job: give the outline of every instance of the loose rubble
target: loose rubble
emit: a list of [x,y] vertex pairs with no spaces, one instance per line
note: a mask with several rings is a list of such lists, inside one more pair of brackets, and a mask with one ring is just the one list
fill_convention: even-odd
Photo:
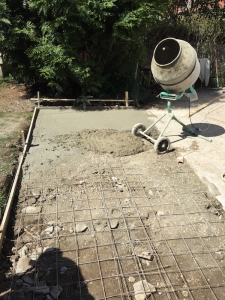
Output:
[[141,280],[133,284],[134,291],[135,297],[136,300],[143,300],[148,299],[148,298],[152,293],[156,292],[156,290],[155,286],[151,284],[145,280]]
[[77,225],[76,223],[76,228],[75,229],[77,233],[80,233],[86,231],[88,227],[87,226],[86,224],[82,223],[78,223]]

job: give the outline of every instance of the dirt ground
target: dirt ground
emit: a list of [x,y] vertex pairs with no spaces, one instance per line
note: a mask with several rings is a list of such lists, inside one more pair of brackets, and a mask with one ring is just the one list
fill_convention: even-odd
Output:
[[[148,141],[133,136],[126,130],[115,129],[115,125],[102,129],[97,128],[81,129],[72,133],[62,133],[62,123],[57,135],[56,124],[49,111],[39,115],[33,134],[31,145],[23,166],[20,184],[11,217],[11,223],[7,236],[8,254],[3,248],[6,259],[0,270],[0,290],[2,299],[91,299],[128,299],[143,300],[147,298],[154,299],[183,299],[208,300],[225,298],[225,232],[223,211],[218,201],[213,198],[187,163],[178,164],[176,159],[178,155],[175,148],[165,155],[157,155]],[[83,122],[87,125],[88,113],[83,112]],[[44,118],[52,121],[45,123]],[[152,135],[157,136],[156,130]]]
[[18,86],[12,83],[2,82],[0,84],[0,221],[4,210],[5,202],[5,198],[11,185],[14,173],[18,163],[18,156],[22,149],[21,144],[21,130],[24,130],[25,135],[29,126],[33,108],[27,96],[26,91],[23,85]]

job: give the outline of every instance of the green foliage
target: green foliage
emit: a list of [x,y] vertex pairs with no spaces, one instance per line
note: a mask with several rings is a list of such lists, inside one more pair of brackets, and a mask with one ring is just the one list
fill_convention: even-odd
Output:
[[15,83],[13,78],[11,74],[9,76],[5,77],[0,77],[0,88],[3,87],[8,86],[13,83]]
[[4,0],[0,0],[0,53],[1,51],[1,44],[4,40],[5,38],[4,34],[4,30],[5,26],[11,25],[11,24],[7,16],[7,10],[6,1]]
[[[225,33],[225,10],[220,8],[219,1],[200,0],[192,1],[192,5],[189,10],[184,4],[186,2],[179,0],[171,0],[169,6],[164,14],[164,18],[160,24],[151,31],[148,34],[146,43],[151,56],[156,45],[159,42],[164,38],[171,37],[182,39],[190,43],[196,50],[199,57],[207,57],[211,62],[211,77],[216,76],[216,73],[219,73],[219,77],[225,78],[225,72],[223,55],[225,40],[224,31]],[[215,67],[217,61],[219,71],[217,72]]]
[[78,105],[81,104],[84,110],[85,110],[88,105],[90,105],[90,100],[89,102],[90,97],[81,95],[81,96],[76,99],[76,102]]
[[91,94],[95,96],[103,95],[114,96],[131,86],[134,79],[134,72],[137,61],[141,62],[146,56],[147,50],[145,44],[146,33],[162,21],[163,12],[169,2],[165,0],[158,1],[130,0],[89,0],[85,1],[61,0],[56,1],[44,0],[31,0],[27,2],[12,0],[7,1],[10,20],[13,26],[4,30],[6,38],[3,48],[4,53],[12,68],[14,77],[27,83],[35,82],[40,87],[45,87],[44,93],[60,94],[64,93],[74,96]]
[[131,91],[134,84],[134,75],[137,62],[141,65],[147,57],[151,57],[153,49],[161,39],[171,36],[187,40],[203,55],[206,43],[209,50],[211,44],[224,45],[224,12],[220,9],[218,0],[213,1],[199,0],[193,1],[189,10],[183,5],[185,1],[177,0],[146,0],[75,0],[31,0],[27,1],[19,0],[7,0],[7,6],[5,0],[0,0],[0,40],[0,50],[11,67],[11,72],[15,79],[28,84],[35,83],[37,89],[41,91],[42,95],[60,96],[62,94],[74,97],[92,95],[96,97],[123,97],[125,89]]

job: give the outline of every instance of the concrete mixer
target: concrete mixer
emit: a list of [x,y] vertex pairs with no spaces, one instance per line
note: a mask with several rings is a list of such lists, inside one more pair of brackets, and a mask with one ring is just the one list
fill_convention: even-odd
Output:
[[[162,154],[168,151],[170,147],[170,140],[163,135],[171,120],[174,120],[184,127],[182,129],[193,135],[197,136],[196,132],[188,127],[175,117],[171,109],[171,101],[180,100],[184,95],[190,98],[190,102],[198,99],[197,94],[192,85],[195,83],[199,76],[200,72],[200,66],[195,49],[188,43],[182,40],[172,38],[168,38],[161,41],[155,48],[151,64],[151,68],[153,76],[156,82],[160,84],[165,91],[160,93],[160,98],[166,100],[167,100],[167,112],[153,123],[147,130],[145,125],[141,123],[134,125],[132,129],[132,134],[139,136],[145,137],[154,143],[154,149],[158,154]],[[153,126],[155,126],[165,115],[169,115],[169,119],[164,128],[157,139],[155,141],[148,133]],[[198,136],[209,141],[211,141],[203,136],[199,135]]]

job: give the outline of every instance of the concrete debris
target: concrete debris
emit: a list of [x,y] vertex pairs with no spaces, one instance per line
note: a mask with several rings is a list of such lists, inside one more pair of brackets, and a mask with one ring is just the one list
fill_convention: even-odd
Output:
[[36,260],[41,256],[42,252],[43,252],[41,247],[37,247],[37,248],[33,250],[30,256],[31,259],[35,261]]
[[80,233],[86,231],[88,227],[86,224],[82,223],[78,223],[77,225],[76,223],[76,228],[75,228],[77,233]]
[[62,287],[58,285],[56,286],[51,287],[50,291],[50,295],[54,298],[52,299],[58,299],[58,297],[61,293],[62,291]]
[[44,247],[43,249],[43,253],[53,252],[55,249],[56,248],[50,247]]
[[222,252],[220,251],[216,252],[215,253],[215,258],[216,260],[220,260],[220,261],[224,259],[224,256]]
[[135,278],[133,277],[129,277],[128,280],[130,282],[135,282]]
[[126,187],[122,184],[118,184],[120,183],[116,184],[116,187],[118,187],[119,191],[122,192],[124,191],[124,187]]
[[42,207],[39,206],[39,207],[32,206],[28,206],[22,209],[22,213],[27,214],[37,214],[41,212],[42,208]]
[[158,211],[156,215],[159,216],[164,216],[166,214],[164,212],[160,211]]
[[156,292],[156,290],[155,286],[154,286],[145,280],[141,280],[141,281],[134,283],[133,286],[135,295],[135,299],[138,300],[143,300],[148,299],[148,298],[152,293]]
[[109,220],[110,224],[110,228],[112,229],[116,229],[119,225],[119,221],[116,219],[111,219]]
[[47,199],[52,200],[56,198],[56,196],[52,194],[47,197],[49,198]]
[[113,176],[112,179],[112,180],[115,184],[116,187],[118,187],[120,192],[123,192],[125,186],[122,182],[118,181],[118,179],[117,178]]
[[154,259],[154,255],[150,252],[143,252],[139,254],[138,253],[138,257],[146,260],[152,261]]
[[182,291],[182,295],[187,298],[189,295],[188,291]]
[[23,243],[26,244],[32,242],[32,240],[33,240],[31,235],[25,233],[25,235],[24,233],[21,237]]
[[179,163],[183,163],[184,161],[184,157],[182,156],[178,157],[177,158],[177,162]]
[[15,227],[14,230],[14,235],[16,236],[20,236],[24,231],[24,229],[22,228]]
[[18,276],[20,276],[24,275],[27,271],[32,269],[33,267],[33,266],[32,262],[30,258],[26,256],[21,256],[23,257],[20,257],[16,265],[15,272]]
[[42,196],[37,200],[40,202],[45,202],[47,200]]
[[117,178],[116,177],[112,177],[112,180],[115,184],[117,182]]
[[80,182],[79,180],[79,184],[82,185],[85,183],[85,182],[81,180]]
[[22,278],[23,282],[31,286],[35,285],[34,284],[34,282],[33,278],[28,275],[24,275]]
[[19,255],[13,255],[10,257],[10,261],[14,264],[16,260],[17,261],[19,259]]
[[71,227],[69,230],[70,233],[73,233],[74,231],[73,227],[72,229]]
[[27,245],[24,245],[19,251],[18,249],[18,253],[20,256],[21,257],[27,256],[28,252],[29,249],[28,249]]
[[150,188],[148,191],[148,195],[151,196],[153,196],[153,192]]
[[54,228],[56,233],[61,231],[63,229],[61,227],[57,226]]
[[60,270],[60,274],[64,274],[67,270],[67,267],[61,267]]
[[26,205],[29,205],[27,206],[35,204],[37,201],[38,200],[34,197],[30,198],[26,200]]
[[49,234],[53,233],[54,229],[54,227],[52,226],[50,226],[46,228],[45,231],[48,235]]
[[37,200],[40,196],[41,192],[41,190],[35,189],[33,191],[32,189],[32,194]]

